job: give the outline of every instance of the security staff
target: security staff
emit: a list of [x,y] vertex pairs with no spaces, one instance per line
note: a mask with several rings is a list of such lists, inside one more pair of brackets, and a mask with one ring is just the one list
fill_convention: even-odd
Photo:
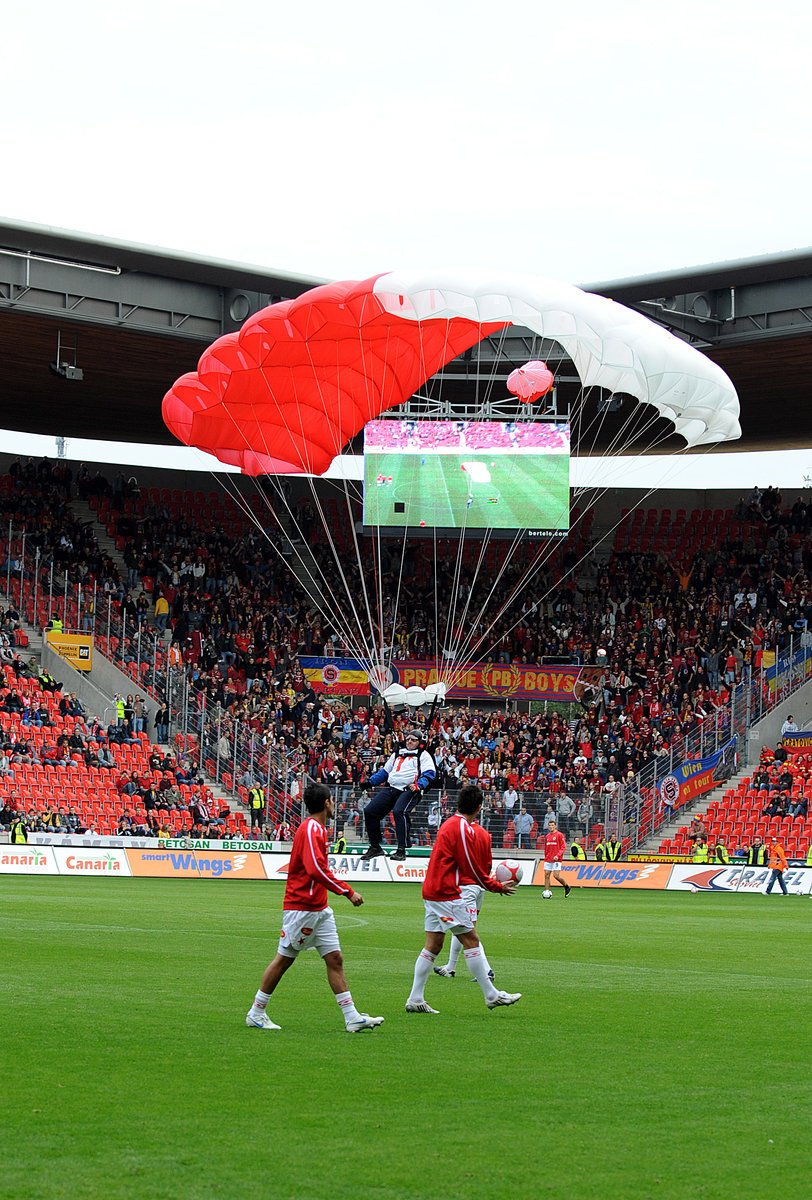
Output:
[[249,803],[251,824],[251,828],[257,827],[261,827],[265,812],[265,790],[260,786],[255,786],[250,789],[249,794]]
[[752,845],[748,848],[747,857],[747,866],[768,866],[768,853],[767,849],[763,844],[760,838],[755,837]]
[[57,617],[52,617],[49,622],[49,628],[51,632],[63,633],[63,622],[61,618]]
[[810,843],[807,853],[806,860],[806,866],[812,866],[812,843]]
[[596,843],[594,848],[596,861],[601,862],[606,861],[606,847],[602,835]]
[[44,671],[40,673],[38,680],[40,686],[44,691],[53,693],[59,690],[60,686],[54,677],[48,672]]
[[586,852],[578,839],[576,839],[571,846],[570,851],[571,858],[574,860],[584,861],[587,857]]
[[338,855],[346,854],[347,850],[347,842],[342,833],[330,847],[330,853]]
[[21,816],[17,816],[10,824],[9,830],[10,840],[11,844],[23,844],[28,842],[29,827],[24,822]]
[[692,862],[701,864],[709,862],[709,854],[707,842],[701,834],[695,839],[692,857]]
[[612,834],[605,846],[606,857],[606,861],[612,862],[616,862],[620,860],[622,853],[622,843]]
[[717,841],[713,854],[713,862],[724,864],[729,864],[729,854],[727,848],[721,841]]
[[124,699],[119,694],[115,698],[115,703],[117,723],[122,726],[125,722],[126,707]]

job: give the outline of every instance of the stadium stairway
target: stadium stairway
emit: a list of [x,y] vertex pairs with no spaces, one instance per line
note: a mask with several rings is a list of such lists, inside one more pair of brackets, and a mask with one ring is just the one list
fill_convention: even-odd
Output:
[[110,558],[116,566],[122,581],[126,581],[128,573],[126,564],[122,553],[116,546],[114,538],[109,535],[104,525],[100,522],[96,513],[87,501],[74,497],[68,505],[76,520],[91,527],[102,553]]
[[[23,619],[21,614],[19,621],[20,628],[24,631],[28,639],[28,645],[24,647],[11,647],[18,650],[22,658],[27,661],[34,658],[41,663],[43,641],[42,630]],[[16,602],[10,599],[6,592],[4,587],[0,587],[0,602],[7,608],[10,602],[16,610],[17,608]]]
[[671,840],[696,817],[705,818],[712,803],[721,799],[731,789],[736,789],[740,783],[750,778],[754,770],[753,766],[742,769],[728,779],[724,781],[711,791],[706,793],[693,804],[680,808],[674,819],[658,828],[640,847],[642,853],[658,853],[663,840]]

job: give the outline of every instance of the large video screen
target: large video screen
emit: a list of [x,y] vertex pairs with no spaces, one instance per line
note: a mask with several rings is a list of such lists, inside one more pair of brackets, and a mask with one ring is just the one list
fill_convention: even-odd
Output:
[[532,530],[536,532],[565,533],[569,527],[569,499],[570,430],[568,424],[551,422],[394,420],[371,421],[365,428],[363,521],[366,526],[425,529]]

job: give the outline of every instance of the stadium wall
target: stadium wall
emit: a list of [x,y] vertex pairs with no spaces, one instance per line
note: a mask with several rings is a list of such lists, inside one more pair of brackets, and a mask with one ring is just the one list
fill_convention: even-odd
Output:
[[[0,874],[82,876],[114,878],[133,877],[201,879],[243,879],[285,882],[290,859],[289,853],[238,849],[247,843],[224,842],[204,848],[143,841],[133,845],[86,846],[46,841],[46,835],[39,835],[27,845],[0,845]],[[565,862],[561,871],[574,888],[620,891],[636,890],[727,893],[739,895],[765,893],[771,874],[769,868],[734,865],[694,864]],[[367,862],[350,855],[330,855],[329,862],[334,874],[355,883],[423,883],[428,859],[417,859],[396,862],[384,856]],[[809,896],[812,892],[812,867],[789,867],[783,876],[790,895]],[[544,880],[543,863],[539,861],[527,871],[520,885],[540,887]]]
[[42,665],[68,692],[74,692],[89,712],[98,713],[108,725],[112,721],[114,713],[113,696],[117,693],[122,695],[137,694],[143,698],[152,728],[159,705],[146,689],[141,688],[128,676],[123,673],[94,647],[92,672],[79,671],[49,647],[44,640],[42,648]]
[[749,762],[757,761],[761,747],[773,748],[781,737],[781,726],[791,714],[800,731],[812,728],[812,681],[810,681],[770,712],[760,721],[754,724],[749,731],[750,753]]

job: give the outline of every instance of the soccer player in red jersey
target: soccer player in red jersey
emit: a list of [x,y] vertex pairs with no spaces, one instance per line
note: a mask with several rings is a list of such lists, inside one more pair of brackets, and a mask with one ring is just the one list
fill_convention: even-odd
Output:
[[408,1013],[437,1014],[426,1002],[424,994],[425,983],[431,974],[437,954],[441,951],[446,933],[456,934],[463,946],[467,965],[482,990],[486,1005],[490,1008],[515,1004],[522,996],[495,989],[488,973],[489,969],[476,933],[476,913],[463,898],[460,880],[466,876],[474,879],[477,885],[489,891],[509,895],[515,890],[515,884],[502,884],[490,875],[492,851],[490,834],[475,822],[483,802],[483,793],[477,786],[469,785],[460,789],[457,813],[441,825],[433,848],[422,890],[425,909],[425,945],[416,962],[412,988],[405,1007]]
[[327,891],[347,897],[353,906],[363,905],[363,897],[348,884],[335,876],[329,869],[327,854],[328,841],[326,825],[332,817],[334,805],[328,786],[316,784],[305,788],[303,799],[309,815],[296,832],[293,843],[283,904],[283,926],[276,955],[264,973],[259,990],[246,1017],[246,1026],[269,1030],[280,1029],[268,1017],[266,1009],[269,998],[300,952],[313,948],[321,954],[326,966],[328,982],[336,997],[348,1032],[371,1030],[383,1023],[384,1017],[372,1017],[356,1009],[344,974],[343,961],[333,910],[327,905]]
[[561,873],[562,861],[566,852],[566,840],[563,833],[558,829],[556,821],[550,821],[544,847],[544,890],[550,890],[550,881],[553,874],[556,879],[565,888],[565,899],[570,895],[571,888]]

